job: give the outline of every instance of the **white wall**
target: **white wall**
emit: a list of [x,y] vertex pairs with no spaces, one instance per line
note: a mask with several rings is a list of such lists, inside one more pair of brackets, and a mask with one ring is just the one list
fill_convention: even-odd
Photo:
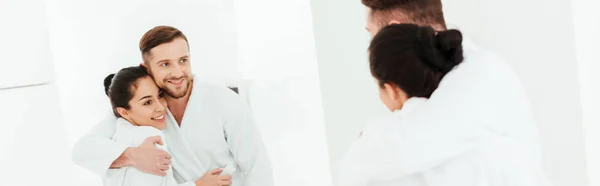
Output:
[[592,0],[572,0],[573,17],[575,28],[575,35],[577,54],[579,69],[579,81],[581,88],[581,97],[584,133],[587,153],[587,174],[590,186],[600,186],[600,150],[600,117],[600,83],[597,82],[600,80],[600,74],[596,72],[600,67],[600,56],[597,55],[600,50],[598,43],[600,43],[600,13],[596,8],[600,6],[600,2]]
[[366,29],[365,9],[359,1],[337,0],[311,0],[315,39],[317,52],[323,109],[327,131],[327,143],[329,147],[329,152],[331,171],[335,181],[340,161],[353,140],[357,138],[367,120],[375,116],[388,112],[384,105],[380,103],[376,86],[370,74],[367,59],[367,49],[370,36]]
[[552,182],[557,186],[587,185],[586,167],[583,138],[581,113],[580,92],[578,81],[578,69],[576,57],[571,2],[562,0],[494,1],[460,0],[444,1],[444,6],[447,22],[455,25],[463,31],[465,35],[481,46],[492,50],[498,53],[507,60],[520,77],[528,94],[533,107],[533,111],[539,126],[542,141],[544,170]]

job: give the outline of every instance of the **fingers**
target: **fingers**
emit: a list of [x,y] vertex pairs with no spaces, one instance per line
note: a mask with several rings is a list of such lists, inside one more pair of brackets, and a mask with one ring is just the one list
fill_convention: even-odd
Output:
[[[162,160],[157,161],[157,168],[161,169],[162,170],[167,170],[170,165],[171,165],[171,160],[166,159],[162,159]],[[167,168],[163,168],[166,166]]]
[[223,175],[225,176],[221,176],[217,177],[219,178],[219,180],[225,181],[229,181],[233,178],[229,175]]
[[163,170],[163,171],[168,170],[170,165],[171,165],[172,161],[169,159],[163,157],[166,155],[168,155],[169,154],[163,151],[164,154],[159,154],[159,156],[157,156],[156,164],[158,169]]
[[158,154],[158,158],[163,159],[171,160],[170,159],[172,158],[170,154],[167,152],[163,150],[159,150]]
[[164,159],[162,163],[166,165],[171,165],[172,161],[169,159]]
[[165,151],[162,151],[166,153],[166,160],[167,158],[170,162],[171,157],[172,158],[170,154]]
[[169,169],[169,165],[158,165],[155,167],[162,171],[170,170]]
[[211,176],[212,175],[216,175],[222,172],[222,169],[214,169],[210,171]]
[[154,170],[156,171],[152,171],[151,174],[159,176],[166,176],[166,172],[161,170]]
[[225,180],[221,180],[217,182],[219,185],[227,186],[231,185],[231,180],[223,181]]
[[146,138],[142,144],[141,143],[140,147],[154,147],[154,144],[164,145],[163,144],[162,140],[160,136],[153,136]]
[[153,136],[148,138],[151,140],[152,144],[156,144],[163,145],[163,142],[161,137],[159,136]]

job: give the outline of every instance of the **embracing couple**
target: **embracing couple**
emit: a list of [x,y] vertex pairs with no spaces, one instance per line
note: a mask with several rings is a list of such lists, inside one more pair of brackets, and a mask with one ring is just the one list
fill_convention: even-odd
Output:
[[120,185],[168,186],[175,185],[188,186],[247,185],[266,186],[273,185],[270,161],[267,156],[265,147],[247,106],[237,94],[228,88],[203,83],[195,81],[191,69],[191,57],[186,36],[178,29],[167,26],[157,26],[146,32],[140,41],[139,47],[143,60],[142,65],[121,69],[115,74],[108,75],[104,81],[105,91],[112,106],[113,113],[80,139],[74,148],[73,157],[75,163],[101,175],[106,185]]
[[[446,29],[441,0],[361,0],[368,10],[367,27],[373,38],[369,47],[369,63],[371,74],[377,83],[382,103],[390,110],[391,114],[368,123],[342,160],[337,182],[341,186],[405,185],[456,186],[542,186],[547,184],[541,169],[540,147],[536,125],[528,101],[518,78],[508,64],[492,53],[477,47],[463,38],[461,31]],[[102,176],[107,185],[229,185],[268,186],[273,185],[271,166],[263,143],[245,103],[232,91],[224,87],[213,86],[194,81],[191,71],[189,47],[185,35],[173,27],[159,26],[147,32],[139,43],[144,63],[140,66],[125,68],[105,79],[105,90],[110,99],[114,113],[91,132],[79,140],[74,149],[74,159],[76,163]]]

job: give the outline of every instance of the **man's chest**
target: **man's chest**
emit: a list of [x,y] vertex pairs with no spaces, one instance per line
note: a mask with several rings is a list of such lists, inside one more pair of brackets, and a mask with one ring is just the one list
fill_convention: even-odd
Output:
[[179,127],[175,122],[173,125],[177,130],[171,130],[168,135],[177,135],[183,140],[181,144],[187,144],[186,148],[193,153],[195,157],[205,165],[210,168],[222,166],[221,164],[225,164],[224,160],[230,159],[231,155],[226,137],[226,133],[223,127],[223,123],[220,118],[212,116],[204,115],[204,117],[192,117],[186,116]]

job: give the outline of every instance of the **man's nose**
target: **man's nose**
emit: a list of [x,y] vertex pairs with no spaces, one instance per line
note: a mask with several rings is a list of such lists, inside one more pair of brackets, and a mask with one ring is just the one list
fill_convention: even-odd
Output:
[[171,72],[171,76],[174,78],[180,78],[184,75],[183,70],[184,72],[184,68],[183,66],[179,64],[175,64],[174,66],[173,64],[173,70]]

